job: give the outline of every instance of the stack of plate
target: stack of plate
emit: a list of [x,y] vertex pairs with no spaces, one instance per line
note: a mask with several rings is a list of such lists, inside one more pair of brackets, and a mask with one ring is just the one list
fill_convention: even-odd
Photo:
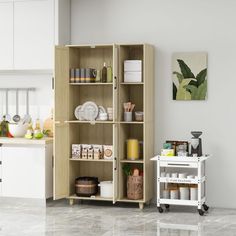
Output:
[[106,111],[104,107],[103,106],[99,106],[95,103],[91,101],[87,101],[89,102],[86,102],[82,105],[77,106],[74,112],[75,117],[79,120],[81,121],[86,120],[91,121],[95,120],[99,118],[99,114],[104,113],[106,113]]

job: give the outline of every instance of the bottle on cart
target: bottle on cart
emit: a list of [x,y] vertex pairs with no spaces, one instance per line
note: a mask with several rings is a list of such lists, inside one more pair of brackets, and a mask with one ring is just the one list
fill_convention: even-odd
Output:
[[104,67],[103,65],[102,72],[101,81],[102,83],[106,83],[107,81],[107,69],[105,61],[104,63]]
[[3,120],[0,124],[1,127],[0,132],[0,136],[3,137],[7,137],[8,135],[8,121],[6,121],[6,116],[3,116]]

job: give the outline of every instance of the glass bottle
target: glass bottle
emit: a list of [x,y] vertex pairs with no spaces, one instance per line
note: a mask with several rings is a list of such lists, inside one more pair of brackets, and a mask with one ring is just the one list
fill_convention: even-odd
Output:
[[107,81],[107,69],[105,61],[104,63],[104,67],[103,65],[102,72],[101,81],[102,83],[106,83]]

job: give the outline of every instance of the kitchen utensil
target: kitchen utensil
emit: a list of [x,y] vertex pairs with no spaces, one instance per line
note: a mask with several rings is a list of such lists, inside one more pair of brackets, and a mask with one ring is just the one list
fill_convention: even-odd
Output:
[[31,116],[29,114],[29,91],[27,88],[26,93],[26,113],[23,119],[23,123],[30,123],[31,121]]
[[11,117],[8,113],[9,104],[8,101],[8,88],[6,91],[6,109],[5,120],[9,122],[11,121]]
[[26,122],[25,124],[21,123],[9,123],[8,125],[9,133],[14,137],[23,137],[26,133],[28,128],[28,124]]
[[127,142],[127,159],[130,160],[135,160],[139,159],[139,141],[136,139],[128,139]]
[[134,110],[135,106],[135,104],[131,104],[130,112],[131,111],[132,112]]
[[82,120],[80,121],[84,120],[84,113],[82,109],[82,105],[78,105],[80,106],[77,106],[74,112],[75,117],[79,120]]
[[18,113],[19,112],[19,108],[18,99],[19,99],[18,88],[16,91],[16,115],[14,115],[13,120],[13,121],[17,123],[18,122],[22,119],[21,118]]
[[112,198],[113,196],[113,182],[111,181],[101,181],[100,184],[97,185],[100,186],[100,196],[106,198]]
[[124,121],[127,122],[132,122],[132,112],[124,112]]
[[198,156],[202,156],[202,142],[201,138],[198,138],[201,136],[202,132],[200,131],[193,131],[190,133],[194,136],[191,139],[191,155],[193,156],[194,154]]
[[96,177],[77,177],[75,181],[75,192],[77,196],[83,196],[90,197],[92,195],[96,195],[98,191],[98,178]]
[[97,105],[93,102],[91,101],[87,101],[89,102],[85,102],[82,106],[82,109],[84,113],[84,117],[86,121],[87,120],[91,121],[96,119],[98,115],[99,111],[99,109]]

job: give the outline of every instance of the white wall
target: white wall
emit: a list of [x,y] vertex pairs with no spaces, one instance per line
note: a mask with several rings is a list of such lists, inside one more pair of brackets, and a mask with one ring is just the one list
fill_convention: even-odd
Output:
[[[29,92],[29,112],[34,123],[37,118],[39,118],[41,122],[47,118],[51,116],[51,110],[53,106],[53,99],[52,80],[51,82],[52,75],[44,74],[29,74],[31,73],[24,74],[20,73],[8,74],[3,75],[2,73],[0,76],[0,88],[27,88],[32,87],[36,89],[36,91]],[[19,113],[22,118],[26,112],[26,93],[20,90],[19,95]],[[12,117],[16,112],[16,93],[13,91],[9,91],[9,113]],[[6,105],[5,101],[6,97],[5,92],[0,91],[0,120],[5,113]]]
[[[205,153],[212,153],[214,156],[207,166],[208,178],[208,201],[211,206],[226,207],[236,207],[236,158],[235,154],[236,128],[236,101],[235,96],[236,80],[235,76],[236,34],[235,24],[236,20],[236,0],[180,0],[176,1],[172,0],[101,0],[97,1],[87,0],[72,0],[72,44],[89,43],[138,42],[146,42],[156,46],[156,73],[155,96],[155,153],[159,152],[163,142],[167,139],[190,139],[190,130],[203,130],[203,147]],[[171,64],[171,53],[184,51],[205,51],[209,52],[208,95],[207,101],[194,101],[188,102],[172,101]]]

